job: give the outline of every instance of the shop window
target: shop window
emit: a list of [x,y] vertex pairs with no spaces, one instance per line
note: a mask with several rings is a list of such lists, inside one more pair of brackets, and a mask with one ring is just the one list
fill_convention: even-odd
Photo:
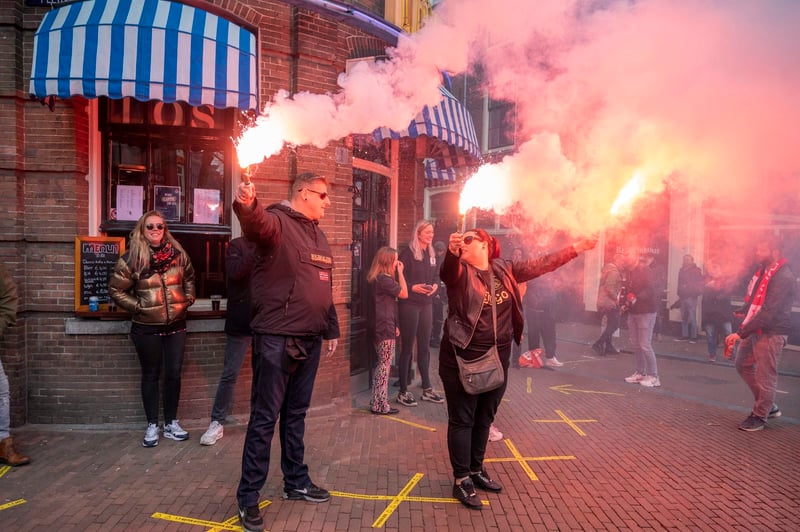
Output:
[[216,109],[210,106],[192,107],[184,103],[142,102],[129,98],[115,100],[102,98],[100,102],[100,127],[103,148],[102,205],[101,230],[111,236],[127,236],[143,212],[155,209],[162,213],[172,233],[189,254],[197,274],[197,296],[204,299],[213,294],[224,294],[224,253],[231,234],[231,186],[235,111]]

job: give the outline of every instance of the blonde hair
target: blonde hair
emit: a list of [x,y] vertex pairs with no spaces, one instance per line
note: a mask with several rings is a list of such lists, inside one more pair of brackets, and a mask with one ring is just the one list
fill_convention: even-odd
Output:
[[394,264],[397,259],[397,252],[395,249],[388,246],[383,246],[377,250],[370,268],[367,275],[367,281],[372,284],[377,278],[379,274],[383,273],[392,277],[394,273]]
[[[428,226],[433,227],[433,223],[426,220],[421,220],[416,224],[412,234],[412,238],[409,245],[415,260],[420,261],[423,259],[423,252],[424,252],[419,243],[418,238],[419,233]],[[432,244],[427,246],[428,253],[430,258],[434,258],[435,254]]]
[[137,273],[141,273],[145,268],[149,267],[151,254],[149,241],[145,238],[145,232],[146,220],[150,217],[156,216],[160,218],[164,226],[164,234],[163,241],[168,241],[181,255],[186,256],[186,252],[170,233],[163,215],[158,210],[152,210],[143,214],[137,222],[130,234],[129,255],[129,264],[132,270]]

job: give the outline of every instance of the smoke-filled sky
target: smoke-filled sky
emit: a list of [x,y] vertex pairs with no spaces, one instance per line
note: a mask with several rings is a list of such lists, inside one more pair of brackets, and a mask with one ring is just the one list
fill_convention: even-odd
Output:
[[[725,206],[766,213],[775,198],[800,200],[800,21],[800,2],[793,0],[562,0],[556,2],[523,0],[444,0],[421,31],[403,40],[386,63],[364,63],[339,79],[341,91],[332,95],[301,93],[291,99],[279,94],[260,120],[261,127],[280,124],[286,143],[324,145],[347,134],[369,132],[381,125],[403,129],[423,105],[437,103],[441,69],[457,75],[481,62],[490,96],[517,102],[518,152],[499,163],[493,174],[527,210],[547,219],[557,229],[583,231],[603,225],[618,191],[639,170],[648,191],[659,192],[665,182],[686,186],[699,198],[713,198]],[[240,162],[259,162],[266,152]]]

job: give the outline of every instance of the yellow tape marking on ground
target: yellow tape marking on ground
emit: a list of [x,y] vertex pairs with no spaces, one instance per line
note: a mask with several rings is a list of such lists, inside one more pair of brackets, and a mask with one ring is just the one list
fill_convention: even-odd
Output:
[[242,530],[240,525],[226,524],[217,522],[167,514],[156,512],[150,517],[158,519],[184,524],[209,527],[213,527],[216,529],[238,531]]
[[568,418],[563,412],[559,410],[555,410],[556,414],[562,419],[558,420],[533,420],[534,422],[541,423],[566,423],[581,436],[587,436],[577,425],[577,423],[588,423],[595,422],[598,420],[590,419],[577,419],[573,420]]
[[[242,528],[239,524],[239,520],[238,515],[230,518],[223,522],[219,522],[204,520],[181,516],[157,512],[151,515],[152,518],[185,524],[208,527],[210,527],[209,530],[219,531],[220,530],[226,530],[241,531]],[[259,509],[262,509],[272,503],[268,499],[259,503]]]
[[436,432],[438,430],[434,427],[427,426],[408,421],[398,417],[392,416],[385,416],[386,419],[405,424],[414,427],[418,428],[432,432]]
[[[222,527],[231,526],[235,526],[237,531],[241,527],[238,525],[239,521],[238,513],[237,515],[226,520],[222,522]],[[267,500],[264,500],[259,503],[259,509],[262,510],[271,504],[271,501]],[[218,532],[222,530],[231,529],[227,528],[214,527],[207,530],[206,532]]]
[[528,394],[530,394],[532,390],[532,381],[531,377],[527,377],[526,390]]
[[27,502],[25,499],[18,499],[2,505],[0,505],[0,511],[1,511],[23,504]]
[[373,522],[372,527],[374,528],[378,528],[382,527],[391,515],[408,494],[424,476],[422,473],[417,473],[404,487],[396,497],[395,496],[382,514]]
[[600,394],[601,395],[624,396],[625,394],[621,393],[611,392],[596,391],[590,390],[574,389],[572,384],[561,384],[563,385],[551,386],[549,389],[559,392],[563,394],[570,395],[573,393]]
[[536,481],[539,479],[524,459],[510,439],[506,438],[504,442],[509,450],[516,459],[526,473],[532,481]]
[[0,466],[0,478],[5,475],[9,470],[10,472],[11,467],[6,465],[7,466]]

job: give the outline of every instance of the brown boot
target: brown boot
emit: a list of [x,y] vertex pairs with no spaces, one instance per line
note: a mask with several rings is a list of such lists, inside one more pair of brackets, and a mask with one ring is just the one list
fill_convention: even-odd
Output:
[[0,441],[0,463],[4,463],[10,466],[18,466],[30,463],[30,458],[17,452],[15,448],[11,437],[8,437]]

